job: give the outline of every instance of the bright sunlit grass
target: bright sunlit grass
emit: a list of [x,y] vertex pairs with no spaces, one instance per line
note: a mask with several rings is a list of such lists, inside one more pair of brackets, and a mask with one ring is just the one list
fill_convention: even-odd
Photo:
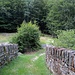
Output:
[[0,43],[9,42],[10,41],[12,37],[15,33],[0,33]]
[[43,35],[45,36],[41,36],[40,39],[41,44],[53,44],[54,42],[54,40],[51,36],[47,35]]

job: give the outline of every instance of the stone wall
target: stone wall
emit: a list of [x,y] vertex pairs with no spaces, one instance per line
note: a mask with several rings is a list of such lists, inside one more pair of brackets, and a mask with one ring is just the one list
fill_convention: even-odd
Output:
[[16,44],[0,44],[0,68],[4,65],[6,64],[15,58],[18,54],[18,45]]
[[75,75],[75,51],[73,50],[71,50],[63,48],[56,48],[58,47],[48,45],[47,47],[46,45],[46,63],[49,70],[53,72],[54,75]]

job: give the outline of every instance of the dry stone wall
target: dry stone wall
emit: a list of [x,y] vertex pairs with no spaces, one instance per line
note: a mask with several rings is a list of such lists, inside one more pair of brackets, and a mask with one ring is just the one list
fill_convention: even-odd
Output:
[[49,70],[53,72],[54,75],[75,75],[75,51],[74,50],[70,50],[63,48],[58,48],[54,46],[47,45],[46,48],[46,63]]
[[18,53],[18,45],[16,44],[0,44],[0,68],[4,65],[6,64],[12,60],[16,57],[17,57]]

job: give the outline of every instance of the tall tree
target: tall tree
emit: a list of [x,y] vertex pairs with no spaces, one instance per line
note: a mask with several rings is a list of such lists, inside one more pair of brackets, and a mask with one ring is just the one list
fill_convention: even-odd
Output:
[[45,32],[46,28],[46,20],[45,22],[49,8],[48,5],[48,1],[50,0],[33,0],[29,1],[29,0],[27,2],[27,7],[25,8],[27,8],[25,12],[25,18],[26,22],[30,21],[31,20],[33,24],[36,20],[37,25],[39,25],[41,31],[44,32]]
[[62,30],[60,29],[65,30],[69,29],[67,30],[71,29],[75,29],[75,1],[73,0],[59,0],[58,2],[57,0],[55,4],[54,2],[54,4],[50,10],[49,14],[48,15],[46,21],[47,19],[47,25],[49,28],[48,27],[48,32],[51,34],[55,34],[57,30]]
[[8,31],[16,31],[18,26],[20,26],[20,25],[24,19],[24,1],[22,0],[4,0],[0,1],[0,12],[1,10],[0,15],[0,31],[6,30],[5,31],[7,30]]

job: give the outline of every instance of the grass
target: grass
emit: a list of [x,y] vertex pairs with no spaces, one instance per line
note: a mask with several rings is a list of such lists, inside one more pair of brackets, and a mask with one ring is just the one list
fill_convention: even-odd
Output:
[[[40,38],[41,45],[42,44],[53,44],[54,43],[54,39],[50,36],[48,35],[42,34]],[[0,43],[9,42],[15,33],[0,33]]]
[[41,45],[42,44],[53,44],[54,42],[54,40],[51,36],[43,34],[40,38]]
[[[23,54],[19,56],[10,63],[2,68],[1,70],[0,68],[0,75],[52,75],[49,70],[48,70],[46,66],[45,55],[40,56],[36,61],[32,61],[32,59],[36,57],[37,55],[38,57],[41,53],[45,53],[45,50],[38,50],[40,51],[28,54]],[[60,44],[60,40],[59,42],[57,38],[52,38],[51,36],[47,35],[42,35],[40,38],[41,45],[42,44],[51,44],[57,46]],[[1,34],[0,35],[0,42],[8,42],[11,36],[12,37],[14,34],[13,35],[11,34],[7,35],[9,36]]]
[[[44,53],[45,53],[45,50],[39,50],[38,52],[34,52],[29,54],[24,54],[20,55],[15,59],[8,64],[4,66],[4,67],[0,69],[0,75],[52,75],[49,70],[48,70],[46,66],[45,55],[40,56],[36,61],[33,61],[31,60],[37,56],[39,56],[39,54]],[[10,41],[12,37],[15,33],[0,33],[0,43],[9,42]],[[54,39],[47,35],[42,35],[40,38],[41,45],[42,44],[50,44],[54,43]]]
[[0,69],[0,75],[51,75],[51,74],[47,68],[45,62],[46,64],[45,59],[45,55],[43,55],[38,58],[37,60],[33,61],[32,59],[36,57],[37,56],[39,56],[39,54],[46,52],[44,51],[46,50],[41,50],[35,53],[29,54],[24,54],[20,55],[15,59],[12,61],[10,61],[12,62]]
[[46,44],[53,45],[57,47],[61,47],[60,44],[60,43],[59,39],[55,38],[51,37],[53,36],[42,34],[40,38],[41,45],[42,44]]
[[9,42],[10,41],[12,37],[15,33],[0,33],[0,43]]

